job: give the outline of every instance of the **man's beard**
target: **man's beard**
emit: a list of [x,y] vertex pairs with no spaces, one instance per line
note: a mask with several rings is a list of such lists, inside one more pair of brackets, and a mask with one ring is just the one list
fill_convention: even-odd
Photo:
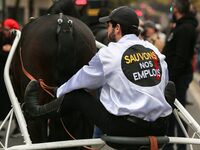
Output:
[[111,42],[116,42],[115,34],[114,33],[114,29],[112,29],[112,31],[108,36],[108,41]]

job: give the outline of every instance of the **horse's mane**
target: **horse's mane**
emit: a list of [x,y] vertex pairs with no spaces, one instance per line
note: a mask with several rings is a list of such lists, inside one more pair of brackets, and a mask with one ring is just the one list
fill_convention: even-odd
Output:
[[75,7],[74,1],[72,0],[61,0],[54,2],[54,4],[48,9],[47,13],[50,14],[56,14],[63,13],[65,15],[74,16],[72,17],[80,18],[80,16],[78,12]]

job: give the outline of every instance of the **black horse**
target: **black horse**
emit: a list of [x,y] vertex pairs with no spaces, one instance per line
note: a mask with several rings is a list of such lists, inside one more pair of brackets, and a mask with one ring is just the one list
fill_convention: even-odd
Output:
[[[59,14],[52,15],[45,15],[34,20],[23,27],[20,46],[17,52],[15,53],[11,68],[12,77],[15,90],[17,96],[20,101],[23,101],[23,97],[26,85],[28,84],[29,80],[21,68],[23,66],[26,71],[36,79],[42,79],[47,85],[54,86],[58,86],[66,81],[84,65],[87,64],[96,51],[94,36],[88,27],[81,21],[72,17]],[[72,139],[66,133],[61,125],[59,118],[53,118],[49,121],[42,119],[33,119],[27,118],[28,131],[29,131],[33,143],[40,142],[70,139]],[[65,125],[69,132],[78,139],[83,138],[89,138],[92,136],[93,126],[80,112],[72,112],[64,118]],[[42,104],[52,99],[45,91],[41,89],[39,95],[39,103]],[[47,124],[49,124],[50,129],[47,133]]]

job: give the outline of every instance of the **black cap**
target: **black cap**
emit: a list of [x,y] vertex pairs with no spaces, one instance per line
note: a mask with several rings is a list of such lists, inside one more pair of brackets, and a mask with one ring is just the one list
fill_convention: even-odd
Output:
[[111,21],[115,21],[117,23],[127,26],[131,27],[138,28],[139,24],[139,19],[135,12],[134,11],[134,10],[127,6],[122,6],[120,7],[119,7],[115,9],[111,12],[109,16],[107,16],[99,18],[99,22],[104,23]]

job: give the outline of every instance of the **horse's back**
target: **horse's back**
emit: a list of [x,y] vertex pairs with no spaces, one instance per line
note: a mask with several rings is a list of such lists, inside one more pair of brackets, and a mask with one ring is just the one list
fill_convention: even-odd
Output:
[[[47,78],[52,77],[47,82],[58,85],[62,83],[68,79],[78,70],[84,65],[88,63],[88,62],[95,53],[96,49],[93,35],[89,28],[85,24],[79,20],[75,18],[67,16],[63,16],[60,18],[59,15],[46,15],[48,16],[43,16],[30,23],[22,29],[22,33],[21,48],[23,60],[25,67],[29,69],[32,74],[35,74],[36,78]],[[58,19],[60,19],[64,20],[59,26]],[[72,20],[72,26],[68,25],[69,20]],[[52,79],[58,83],[51,83]],[[34,62],[37,60],[37,63]],[[37,72],[34,71],[37,70]]]

